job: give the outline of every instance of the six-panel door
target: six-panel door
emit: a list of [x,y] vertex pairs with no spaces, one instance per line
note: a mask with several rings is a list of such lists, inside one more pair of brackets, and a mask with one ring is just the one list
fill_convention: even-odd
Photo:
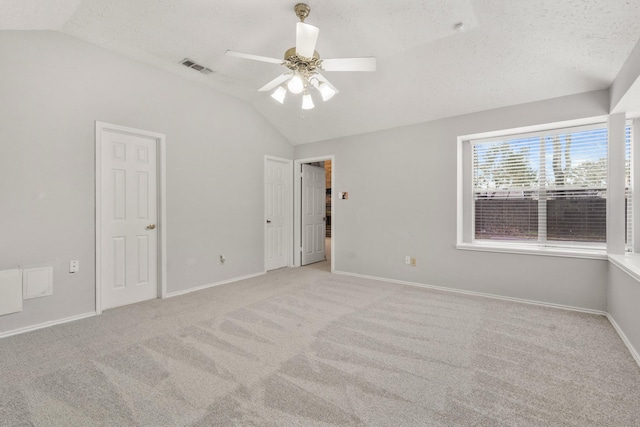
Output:
[[101,166],[102,195],[101,218],[101,270],[102,308],[105,309],[133,303],[157,297],[157,218],[157,202],[156,139],[143,135],[138,135],[103,129],[101,135],[102,141]]
[[286,227],[287,188],[287,185],[291,178],[290,165],[284,162],[270,159],[267,159],[266,164],[266,238],[266,251],[265,262],[267,271],[287,266],[287,260],[288,252],[285,246],[290,244]]

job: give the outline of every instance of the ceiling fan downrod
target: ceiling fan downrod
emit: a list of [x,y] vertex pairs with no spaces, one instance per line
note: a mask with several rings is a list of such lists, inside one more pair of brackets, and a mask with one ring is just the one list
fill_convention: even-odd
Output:
[[294,10],[296,14],[296,15],[300,20],[302,23],[307,18],[310,12],[310,8],[307,4],[303,3],[299,3],[294,6]]

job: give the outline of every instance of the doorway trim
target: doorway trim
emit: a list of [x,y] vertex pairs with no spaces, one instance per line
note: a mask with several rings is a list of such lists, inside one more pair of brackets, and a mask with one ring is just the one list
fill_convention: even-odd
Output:
[[95,125],[95,283],[95,298],[96,314],[102,314],[102,301],[101,260],[102,252],[101,248],[102,238],[101,234],[102,214],[102,181],[101,177],[102,159],[102,131],[111,131],[139,136],[144,136],[156,140],[157,166],[157,187],[158,231],[159,235],[158,242],[158,281],[157,298],[165,298],[167,293],[166,254],[166,149],[166,138],[164,134],[97,121]]
[[331,272],[335,273],[335,242],[336,234],[335,229],[336,219],[336,191],[334,190],[336,187],[335,173],[336,169],[335,155],[320,156],[295,160],[294,165],[294,240],[293,244],[294,260],[294,267],[301,267],[301,202],[301,191],[302,191],[300,179],[301,177],[300,168],[302,164],[330,160],[331,162],[331,255]]
[[287,166],[288,174],[286,192],[284,196],[286,217],[285,222],[285,227],[287,234],[284,240],[286,251],[287,267],[293,267],[294,265],[292,245],[290,244],[292,237],[292,230],[293,224],[291,216],[292,215],[293,191],[290,179],[294,172],[293,160],[268,155],[264,155],[263,183],[264,204],[263,209],[263,238],[264,242],[263,249],[264,273],[267,272],[266,264],[267,254],[267,171],[267,161],[273,161],[283,163]]

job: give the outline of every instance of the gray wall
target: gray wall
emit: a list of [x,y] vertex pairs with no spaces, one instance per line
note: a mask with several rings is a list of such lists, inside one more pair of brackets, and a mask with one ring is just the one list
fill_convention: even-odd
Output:
[[[523,255],[456,250],[457,136],[574,119],[607,115],[609,103],[608,91],[605,90],[483,112],[373,133],[296,146],[295,159],[334,154],[336,180],[333,191],[349,191],[349,200],[338,200],[332,215],[335,244],[336,270],[346,272],[499,295],[602,311],[606,310],[607,261],[530,255]],[[404,264],[405,254],[417,258],[417,267],[412,267]]]
[[637,352],[640,351],[640,284],[636,279],[631,277],[614,264],[610,264],[609,273],[609,282],[607,306],[607,311],[623,331],[625,335]]
[[[265,154],[288,158],[293,157],[293,147],[248,104],[218,93],[201,85],[61,34],[53,32],[24,32],[2,31],[0,35],[0,214],[0,269],[29,266],[54,265],[53,296],[25,301],[24,312],[0,316],[0,332],[91,312],[95,310],[94,165],[94,124],[96,120],[163,133],[167,136],[167,207],[168,291],[173,292],[263,271],[263,160]],[[70,259],[80,259],[81,272],[72,275],[67,273]],[[221,252],[228,258],[224,267],[217,263]]]
[[[640,42],[639,40],[631,52],[610,88],[610,111],[620,107],[619,104],[623,104],[624,108],[615,110],[618,112],[640,112],[640,102],[637,98],[638,90],[638,79],[640,79]],[[631,97],[636,99],[629,99]]]

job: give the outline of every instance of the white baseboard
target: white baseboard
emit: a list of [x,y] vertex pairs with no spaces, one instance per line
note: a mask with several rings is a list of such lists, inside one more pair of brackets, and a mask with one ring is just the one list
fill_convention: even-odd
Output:
[[0,339],[3,338],[32,331],[70,322],[90,317],[97,315],[97,312],[91,312],[56,320],[50,321],[30,326],[3,332],[0,332]]
[[634,347],[615,320],[610,314],[604,311],[595,310],[531,300],[509,297],[477,292],[437,286],[429,285],[413,282],[404,281],[377,277],[345,272],[334,272],[337,274],[387,282],[437,290],[442,291],[489,298],[548,307],[599,315],[602,315],[606,317],[620,337],[635,361],[640,367],[640,354]]
[[534,305],[548,307],[567,310],[605,316],[608,314],[604,311],[596,310],[538,301],[511,297],[507,297],[498,295],[446,287],[436,286],[413,282],[364,275],[353,273],[336,271],[335,273],[337,274],[362,278],[381,281],[405,285],[424,288],[467,295],[496,299]]
[[[3,332],[0,332],[0,339],[11,336],[41,329],[56,325],[70,322],[90,317],[97,315],[96,311],[83,314],[46,322],[26,327]],[[261,272],[253,274],[234,278],[185,290],[173,292],[165,295],[165,298],[173,297],[205,289],[212,287],[234,282],[259,276],[264,274],[267,272]]]
[[229,279],[188,289],[169,293],[165,294],[164,298],[169,298],[178,296],[201,290],[207,289],[213,287],[252,278],[266,274],[266,272],[261,272],[243,276]]
[[640,367],[640,355],[626,336],[620,327],[612,316],[608,312],[606,316],[620,337],[627,348],[638,365]]

